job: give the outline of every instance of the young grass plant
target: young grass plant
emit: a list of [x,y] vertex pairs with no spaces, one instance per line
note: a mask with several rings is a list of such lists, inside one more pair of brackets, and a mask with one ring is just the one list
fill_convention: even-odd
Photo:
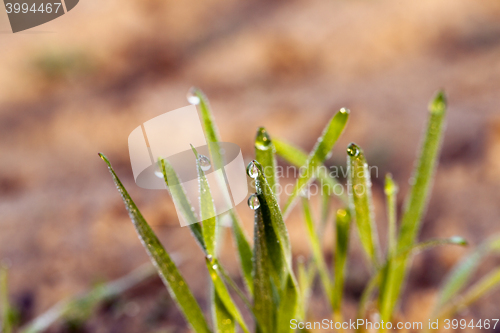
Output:
[[[203,170],[197,162],[200,191],[200,211],[203,222],[197,224],[191,204],[180,186],[170,187],[170,193],[185,220],[191,223],[190,228],[206,259],[207,269],[211,278],[210,297],[214,325],[210,327],[193,295],[175,264],[143,217],[123,186],[107,158],[100,154],[107,165],[141,241],[170,293],[195,332],[233,332],[237,329],[235,322],[246,333],[253,327],[258,333],[291,332],[291,319],[307,320],[307,309],[315,275],[319,275],[323,291],[331,306],[334,320],[342,321],[342,297],[348,257],[350,227],[354,220],[361,243],[367,255],[372,276],[359,302],[358,316],[363,319],[371,299],[378,288],[378,310],[382,320],[389,321],[396,307],[412,256],[422,250],[442,244],[466,245],[465,241],[459,237],[415,243],[429,196],[442,136],[446,106],[445,96],[441,91],[430,105],[429,122],[413,179],[413,184],[406,202],[398,236],[396,209],[397,186],[389,175],[386,179],[385,191],[387,198],[389,244],[385,258],[379,245],[372,205],[369,170],[362,149],[353,143],[347,149],[350,188],[348,200],[341,194],[340,203],[345,208],[337,210],[334,218],[328,218],[332,190],[321,199],[321,223],[315,223],[309,199],[302,195],[309,184],[316,181],[330,190],[339,184],[321,167],[346,126],[349,115],[348,109],[342,109],[332,117],[310,154],[281,140],[272,139],[264,128],[259,128],[255,143],[256,159],[247,166],[247,173],[255,182],[256,193],[250,196],[248,203],[254,214],[254,242],[252,247],[243,231],[240,220],[234,210],[229,212],[232,222],[231,226],[240,263],[242,276],[247,288],[246,295],[230,278],[219,260],[217,252],[219,218],[214,216],[214,207],[208,183]],[[500,281],[500,273],[497,269],[469,289],[462,298],[456,298],[475,269],[478,259],[500,247],[497,239],[484,245],[455,269],[445,283],[433,316],[450,315],[492,290]],[[312,255],[311,260],[300,259],[294,271],[292,250],[285,219],[300,196]],[[282,210],[279,205],[277,194],[279,183],[276,173],[276,154],[303,170]],[[192,89],[188,99],[199,106],[208,143],[218,143],[220,139],[207,99],[199,89]],[[332,267],[333,277],[325,260],[320,236],[327,222],[332,222],[335,232],[335,242]],[[249,309],[254,322],[249,324],[245,322],[228,289],[227,285],[237,292]],[[165,182],[178,182],[178,178],[168,161],[160,160]],[[213,163],[223,163],[216,150],[210,150]],[[198,162],[198,153],[193,146],[193,152]]]

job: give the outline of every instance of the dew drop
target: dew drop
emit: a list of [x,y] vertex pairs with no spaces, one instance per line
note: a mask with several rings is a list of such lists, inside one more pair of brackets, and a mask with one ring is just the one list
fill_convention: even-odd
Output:
[[248,202],[248,206],[253,210],[255,210],[259,208],[260,206],[260,202],[256,194],[251,194],[249,198],[247,204]]
[[340,111],[341,114],[349,114],[350,112],[350,110],[346,108],[341,108]]
[[251,178],[256,179],[258,176],[258,169],[254,161],[253,161],[249,163],[247,167],[247,173]]
[[214,261],[213,260],[213,256],[209,254],[206,256],[206,259],[210,262]]
[[211,164],[210,160],[207,156],[199,154],[198,159],[200,166],[203,171],[207,171],[210,170],[211,166]]
[[358,146],[356,144],[352,143],[348,146],[347,151],[348,155],[354,157],[358,156],[360,154],[360,150]]
[[155,171],[154,172],[155,176],[162,179],[164,178],[162,170],[161,162],[160,160],[156,163],[155,167]]
[[193,105],[197,105],[200,104],[200,99],[197,94],[196,95],[198,89],[196,87],[192,87],[188,92],[186,97],[187,97],[188,102]]
[[217,270],[218,266],[219,265],[215,264],[211,267],[215,270]]
[[271,139],[264,127],[260,127],[257,132],[257,134],[255,143],[255,147],[262,150],[266,150],[270,148],[271,146]]

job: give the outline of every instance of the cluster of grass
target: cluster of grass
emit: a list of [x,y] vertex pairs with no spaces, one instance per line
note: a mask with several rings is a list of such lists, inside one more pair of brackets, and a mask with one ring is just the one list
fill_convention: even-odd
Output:
[[[226,271],[219,259],[218,246],[221,237],[219,217],[214,217],[214,207],[208,183],[199,162],[197,167],[199,179],[201,224],[181,187],[172,187],[170,194],[181,212],[206,259],[206,268],[210,277],[210,303],[212,320],[208,321],[178,268],[140,212],[122,184],[106,156],[99,154],[106,163],[140,239],[170,294],[195,332],[235,332],[238,326],[245,333],[251,330],[261,333],[290,332],[290,320],[307,320],[309,300],[316,277],[321,284],[324,295],[330,306],[333,320],[342,321],[342,300],[351,229],[356,227],[363,250],[366,254],[366,263],[372,275],[359,301],[358,318],[365,318],[369,303],[380,313],[380,320],[390,321],[396,309],[413,256],[423,250],[442,244],[467,245],[463,238],[436,239],[418,243],[417,237],[428,199],[440,148],[446,111],[445,95],[439,92],[430,104],[427,126],[412,179],[413,183],[408,193],[399,224],[396,212],[397,186],[390,175],[386,176],[385,192],[387,200],[388,246],[382,250],[377,233],[372,204],[370,175],[363,150],[353,143],[346,149],[349,172],[347,196],[336,197],[332,191],[323,191],[321,201],[321,215],[317,222],[313,215],[309,198],[302,194],[309,184],[316,181],[320,186],[331,189],[336,183],[321,167],[346,126],[350,111],[342,108],[329,121],[312,151],[308,154],[284,141],[271,138],[264,128],[258,129],[255,144],[256,159],[247,166],[247,173],[255,182],[256,193],[250,197],[249,203],[254,213],[254,235],[252,244],[242,228],[241,222],[234,209],[227,213],[232,222],[231,227],[245,288],[240,288]],[[462,309],[486,294],[500,283],[500,269],[495,270],[464,291],[482,258],[491,252],[500,250],[500,238],[493,238],[485,243],[456,266],[445,280],[432,313],[432,318],[450,318]],[[288,233],[284,219],[298,202],[301,206],[312,255],[310,260],[294,260]],[[293,190],[281,210],[276,189],[279,180],[275,173],[276,155],[305,171],[299,175]],[[201,91],[193,89],[202,117],[204,130],[208,143],[221,142],[207,99]],[[326,263],[321,237],[328,223],[333,223],[335,244],[332,265]],[[167,160],[159,160],[165,182],[169,180],[178,183],[178,177]],[[338,200],[344,206],[330,217],[331,200]],[[210,158],[216,166],[222,162],[222,158],[215,149],[210,151]],[[244,304],[253,321],[247,322],[237,304]],[[38,321],[38,326],[28,326],[24,332],[40,332],[45,326]],[[60,312],[62,316],[68,311],[65,306]],[[235,302],[234,297],[240,298],[242,302]],[[199,157],[194,147],[192,153]]]

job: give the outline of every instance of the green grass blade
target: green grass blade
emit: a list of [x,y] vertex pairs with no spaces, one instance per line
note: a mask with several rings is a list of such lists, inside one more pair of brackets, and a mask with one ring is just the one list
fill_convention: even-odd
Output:
[[441,311],[437,318],[452,318],[456,313],[461,311],[469,306],[478,300],[482,297],[492,292],[492,291],[500,286],[500,268],[497,268],[491,272],[474,285],[457,301],[452,303],[451,305]]
[[216,218],[215,209],[211,193],[209,184],[204,172],[201,167],[198,153],[195,148],[191,146],[196,158],[196,162],[199,186],[200,209],[202,224],[202,233],[206,250],[208,255],[214,258],[216,257]]
[[142,215],[124,187],[113,169],[109,161],[103,154],[98,154],[106,163],[116,185],[121,195],[127,210],[142,243],[151,260],[157,269],[172,298],[176,301],[188,322],[195,332],[211,332],[199,306],[182,276],[170,256],[166,251]]
[[[436,167],[443,134],[446,109],[446,99],[443,92],[439,92],[429,106],[429,117],[427,127],[415,171],[413,177],[413,184],[409,194],[406,200],[399,234],[397,247],[398,251],[410,245],[414,244],[428,199],[432,181]],[[386,277],[382,283],[380,298],[381,313],[381,319],[388,322],[399,297],[402,285],[405,279],[407,267],[407,258],[402,259],[396,259],[391,262]]]
[[337,313],[337,316],[340,317],[343,292],[344,286],[345,272],[347,260],[349,241],[351,218],[349,210],[339,209],[336,214],[336,249],[334,257],[334,286],[332,290],[333,305],[334,313]]
[[317,172],[317,168],[320,167],[329,155],[334,145],[343,131],[349,117],[349,111],[343,108],[330,120],[309,156],[305,164],[305,171],[299,177],[290,197],[288,199],[283,210],[283,216],[287,216],[289,213],[298,196],[307,184],[308,184],[315,179]]
[[[179,210],[189,227],[198,244],[206,255],[207,251],[203,236],[202,227],[194,213],[193,208],[182,186],[183,185],[177,186],[169,186],[168,189],[177,209]],[[182,184],[178,177],[174,169],[167,160],[162,159],[160,162],[161,169],[164,177],[165,182],[168,187],[168,179],[170,179],[170,184]]]
[[276,162],[275,149],[272,140],[267,132],[264,127],[260,127],[257,132],[255,143],[255,150],[256,160],[263,166],[264,173],[269,185],[273,191],[278,198],[277,192],[278,180],[276,173]]
[[254,161],[250,163],[247,169],[250,172],[254,172],[255,178],[255,184],[260,205],[264,221],[270,221],[287,264],[289,271],[291,271],[291,249],[288,232],[281,213],[277,200],[264,175],[264,172],[259,162],[254,160]]
[[414,183],[407,199],[402,219],[398,245],[399,249],[409,244],[413,244],[417,235],[429,196],[434,173],[436,167],[443,134],[446,109],[446,99],[443,92],[439,92],[429,106],[429,119],[424,141],[413,177]]
[[[214,286],[215,292],[226,309],[228,314],[236,320],[242,329],[245,333],[249,333],[247,326],[239,310],[234,303],[224,282],[222,274],[219,270],[219,264],[217,260],[206,258],[207,265],[208,271]],[[222,309],[217,310],[221,311]]]
[[[208,99],[204,93],[199,89],[194,87],[190,90],[190,94],[197,97],[199,101],[199,108],[202,120],[202,124],[206,139],[209,144],[210,157],[216,167],[222,164],[222,158],[220,155],[219,151],[214,151],[212,143],[222,142],[213,116]],[[231,208],[230,212],[230,216],[232,220],[232,231],[237,247],[239,260],[241,265],[244,278],[249,292],[252,293],[253,285],[251,274],[253,269],[253,264],[251,261],[251,256],[252,250],[247,237],[242,227],[241,221],[235,211]]]
[[320,278],[323,288],[328,300],[333,308],[333,303],[331,281],[327,266],[325,262],[323,254],[320,246],[320,242],[317,234],[315,228],[311,210],[310,207],[309,202],[307,198],[302,198],[302,203],[307,232],[308,237],[309,241],[311,247],[314,260],[319,273]]
[[348,156],[349,184],[350,189],[349,194],[351,210],[354,214],[353,218],[355,219],[360,239],[364,249],[374,266],[378,266],[379,254],[377,231],[374,219],[373,207],[371,189],[371,181],[370,172],[363,151],[356,144],[351,143],[347,149]]
[[299,257],[297,261],[297,269],[298,281],[300,293],[300,308],[298,311],[298,319],[303,321],[306,317],[306,314],[309,301],[311,295],[312,287],[316,273],[316,268],[314,262],[311,262],[308,267],[305,265],[305,261],[303,257]]
[[245,283],[250,295],[253,295],[253,281],[252,274],[254,262],[253,264],[252,260],[253,252],[243,229],[240,221],[233,209],[230,212],[232,220],[232,225],[233,237],[237,247],[239,261],[241,266]]
[[198,88],[192,87],[189,93],[196,96],[198,99],[199,103],[198,103],[201,116],[202,120],[203,130],[204,130],[207,142],[220,142],[220,135],[214,120],[213,113],[212,114],[209,101],[205,94]]
[[296,284],[292,275],[289,274],[286,279],[285,283],[284,288],[280,296],[280,302],[278,311],[277,326],[277,333],[284,333],[291,332],[290,323],[291,319],[295,319],[297,312],[297,306],[298,296]]
[[476,271],[482,259],[491,252],[500,250],[500,238],[495,238],[486,242],[480,246],[472,253],[455,266],[445,279],[440,291],[436,305],[433,312],[435,314],[442,309],[442,307],[446,304],[458,294],[470,280],[472,276]]
[[391,255],[395,253],[397,239],[396,241],[396,208],[396,198],[398,190],[398,186],[394,181],[391,174],[387,174],[385,178],[385,184],[384,191],[386,196],[387,206],[388,230],[388,254]]
[[[255,179],[256,193],[260,205],[256,212],[256,223],[260,223],[264,226],[257,229],[256,242],[262,243],[266,246],[268,253],[267,260],[269,261],[274,252],[279,252],[282,258],[281,262],[282,266],[278,271],[284,272],[284,284],[282,289],[278,284],[280,301],[277,324],[281,326],[276,327],[276,331],[289,330],[289,321],[295,317],[298,308],[300,309],[301,305],[297,304],[299,292],[297,284],[292,268],[290,243],[287,229],[285,225],[275,196],[264,175],[262,167],[258,161],[253,161],[247,166],[247,171],[250,176]],[[279,245],[278,251],[271,248],[270,245]],[[257,290],[255,290],[254,296],[257,297]],[[268,267],[276,263],[270,262]],[[264,242],[261,238],[267,238]],[[273,233],[267,231],[272,229]],[[270,235],[275,238],[269,238]],[[286,326],[283,326],[286,321]]]
[[[360,301],[358,306],[357,319],[365,319],[368,306],[374,292],[380,283],[381,277],[385,268],[384,266],[383,268],[378,270],[375,274],[373,274],[365,288],[361,296]],[[361,332],[363,328],[358,328],[356,332]]]
[[224,304],[216,292],[212,289],[212,303],[214,307],[214,321],[217,333],[231,333],[236,331],[235,322],[233,317],[226,308]]
[[443,239],[435,239],[423,242],[410,246],[405,249],[400,250],[396,255],[397,258],[403,258],[407,257],[411,253],[417,253],[437,246],[448,245],[453,245],[466,246],[468,245],[467,241],[463,238],[458,236],[454,236],[449,238]]
[[195,148],[192,147],[196,160],[198,175],[200,194],[200,210],[203,223],[202,232],[205,246],[207,250],[207,267],[214,286],[214,301],[221,301],[213,303],[216,320],[221,318],[223,322],[215,321],[219,330],[220,325],[227,326],[229,320],[235,319],[240,325],[245,333],[249,333],[248,329],[238,309],[234,303],[229,293],[218,268],[219,265],[216,259],[216,224],[215,209],[208,182],[199,161],[199,156]]
[[[319,234],[321,235],[323,234],[329,220],[331,196],[328,186],[326,184],[322,184],[323,187],[321,195],[321,199],[320,208],[321,212],[320,221],[320,225]],[[320,241],[321,243],[321,238]]]
[[266,227],[261,210],[259,207],[255,212],[254,235],[254,271],[253,275],[254,305],[253,307],[255,316],[258,322],[259,326],[258,332],[263,333],[274,333],[275,322],[277,314],[276,311],[276,305],[272,296],[271,278],[269,275],[273,265],[269,256],[266,238],[269,238],[266,234]]
[[[298,168],[305,166],[307,162],[308,158],[307,153],[291,144],[279,139],[273,139],[273,144],[276,150],[276,154],[282,157],[286,161],[292,165]],[[320,167],[318,174],[318,178],[321,182],[333,189],[336,185],[341,186],[335,179],[329,176],[328,172],[326,172],[326,168]],[[347,198],[343,192],[341,196],[347,203]]]

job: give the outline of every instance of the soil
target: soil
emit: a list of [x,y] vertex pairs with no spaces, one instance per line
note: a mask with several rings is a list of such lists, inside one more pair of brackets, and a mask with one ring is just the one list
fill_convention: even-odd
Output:
[[[400,211],[425,122],[427,103],[438,89],[444,88],[449,98],[447,129],[432,196],[419,239],[461,235],[470,241],[470,248],[442,247],[416,256],[399,312],[409,320],[425,320],[446,273],[458,260],[487,238],[500,231],[500,191],[500,119],[498,94],[500,83],[500,5],[497,0],[345,1],[294,1],[152,0],[148,1],[112,0],[104,2],[81,1],[69,14],[38,28],[19,34],[2,34],[0,85],[0,259],[10,265],[10,293],[24,324],[59,301],[90,288],[94,283],[119,278],[148,260],[103,162],[97,157],[97,151],[106,154],[137,204],[166,247],[183,259],[181,269],[206,311],[207,281],[202,255],[186,228],[180,228],[173,205],[165,192],[140,189],[133,182],[126,137],[136,126],[159,114],[187,105],[185,94],[192,85],[201,87],[210,99],[223,140],[239,144],[248,163],[253,157],[253,141],[256,129],[263,124],[272,136],[282,138],[309,151],[330,117],[342,106],[351,109],[351,118],[327,165],[344,165],[348,142],[355,142],[364,148],[369,164],[377,167],[379,175],[373,175],[375,210],[382,243],[385,247],[386,219],[382,185],[385,172],[391,172],[400,186],[398,205]],[[50,332],[188,332],[187,326],[159,280],[153,278],[108,304],[102,305],[84,325],[56,324]],[[355,316],[355,305],[368,276],[357,239],[353,241],[346,297],[346,318]],[[295,257],[309,255],[300,209],[295,209],[288,221]],[[495,318],[500,308],[496,291],[460,315],[466,318]],[[235,278],[239,273],[229,238],[221,255]],[[329,315],[323,299],[315,295],[311,309],[312,319]],[[244,203],[237,207],[249,236],[252,232],[252,213]],[[499,257],[487,259],[475,279],[500,263]],[[325,255],[331,258],[332,238],[329,231],[325,237]],[[0,18],[0,30],[9,30],[6,16]]]

